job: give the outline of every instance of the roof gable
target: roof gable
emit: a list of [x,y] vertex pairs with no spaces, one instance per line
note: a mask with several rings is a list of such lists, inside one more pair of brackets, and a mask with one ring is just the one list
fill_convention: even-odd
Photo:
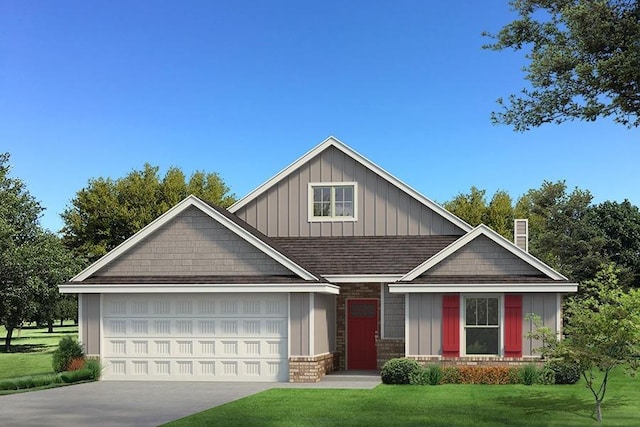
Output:
[[[306,280],[318,280],[318,277],[282,253],[263,236],[223,210],[210,205],[192,195],[188,197],[70,280],[72,282],[82,281],[96,274],[120,275],[124,272],[138,274],[154,274],[150,271],[138,271],[127,268],[132,266],[141,270],[140,254],[156,251],[168,252],[167,258],[176,261],[178,257],[172,253],[171,247],[175,245],[191,246],[191,254],[180,261],[187,265],[193,262],[192,256],[196,256],[200,250],[213,258],[209,260],[202,260],[202,270],[196,273],[221,273],[210,270],[216,257],[226,257],[229,263],[238,262],[236,271],[229,265],[229,274],[281,274],[292,273]],[[174,274],[184,274],[186,269],[178,267],[174,262]],[[200,239],[197,244],[189,239],[197,235]],[[229,243],[224,249],[216,239]],[[201,226],[208,222],[208,227]],[[161,255],[157,262],[162,262]]]
[[236,213],[240,210],[259,197],[267,192],[288,176],[319,155],[333,147],[338,150],[343,154],[351,159],[384,179],[401,191],[409,195],[444,219],[465,232],[471,231],[472,227],[468,224],[439,205],[423,195],[383,169],[355,151],[334,137],[328,138],[271,178],[239,200],[229,208],[229,212]]
[[[438,269],[446,269],[448,273],[458,273],[490,275],[513,274],[525,275],[542,274],[554,280],[567,280],[567,278],[530,254],[522,250],[483,224],[481,224],[471,231],[441,251],[406,274],[400,281],[411,281],[428,272],[437,275],[446,273]],[[496,249],[492,251],[497,257],[487,256],[486,263],[480,260],[481,268],[478,264],[478,259],[470,261],[463,255],[471,253],[482,258],[481,248],[492,246]],[[506,259],[508,263],[501,262]]]

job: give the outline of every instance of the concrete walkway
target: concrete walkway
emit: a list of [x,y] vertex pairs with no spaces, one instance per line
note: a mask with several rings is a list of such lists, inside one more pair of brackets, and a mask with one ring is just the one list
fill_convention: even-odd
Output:
[[340,374],[329,375],[316,384],[270,383],[187,382],[149,382],[105,381],[81,384],[39,391],[0,396],[0,424],[8,426],[102,426],[106,427],[133,426],[155,426],[254,394],[272,388],[356,388],[371,389],[381,383],[378,375],[359,374]]

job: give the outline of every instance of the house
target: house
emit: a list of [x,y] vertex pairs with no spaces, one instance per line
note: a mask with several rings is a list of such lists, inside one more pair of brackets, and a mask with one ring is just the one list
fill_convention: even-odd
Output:
[[59,288],[61,292],[79,294],[79,336],[88,355],[99,356],[105,365],[104,380],[316,381],[333,370],[374,370],[391,357],[405,356],[424,361],[463,364],[523,364],[535,357],[536,343],[524,337],[532,327],[526,313],[537,313],[546,325],[560,332],[562,294],[577,291],[577,285],[526,252],[526,220],[515,229],[520,248],[483,225],[472,227],[331,136],[225,211],[190,196]]

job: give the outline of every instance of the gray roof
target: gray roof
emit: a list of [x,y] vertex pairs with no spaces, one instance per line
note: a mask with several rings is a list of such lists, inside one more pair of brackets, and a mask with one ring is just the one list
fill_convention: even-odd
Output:
[[260,276],[250,275],[217,275],[213,276],[185,275],[175,276],[93,276],[84,280],[83,284],[94,284],[98,285],[103,284],[182,284],[186,285],[193,284],[297,284],[320,283],[315,281],[307,281],[295,275],[286,276],[278,275],[264,275]]
[[432,276],[424,274],[407,283],[418,284],[507,284],[511,283],[526,284],[543,284],[552,283],[556,284],[559,282],[543,274],[539,275],[445,275],[436,275]]

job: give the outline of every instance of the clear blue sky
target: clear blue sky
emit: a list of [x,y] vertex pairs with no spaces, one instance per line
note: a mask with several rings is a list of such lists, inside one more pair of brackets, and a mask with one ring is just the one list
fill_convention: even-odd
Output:
[[91,177],[120,177],[148,162],[162,169],[177,165],[188,174],[196,170],[220,173],[236,195],[241,197],[332,134],[433,200],[444,202],[475,185],[491,194],[504,188],[515,198],[546,180],[566,179],[568,186],[591,190],[596,201],[628,199],[640,205],[640,132],[604,121],[547,126],[522,134],[490,123],[489,117],[497,98],[516,92],[524,86],[522,53],[483,51],[482,31],[495,32],[513,18],[506,0],[480,1],[212,1],[60,1],[0,0],[0,151],[11,153],[12,175],[23,179],[31,192],[46,208],[42,224],[55,231],[63,225],[58,215]]

